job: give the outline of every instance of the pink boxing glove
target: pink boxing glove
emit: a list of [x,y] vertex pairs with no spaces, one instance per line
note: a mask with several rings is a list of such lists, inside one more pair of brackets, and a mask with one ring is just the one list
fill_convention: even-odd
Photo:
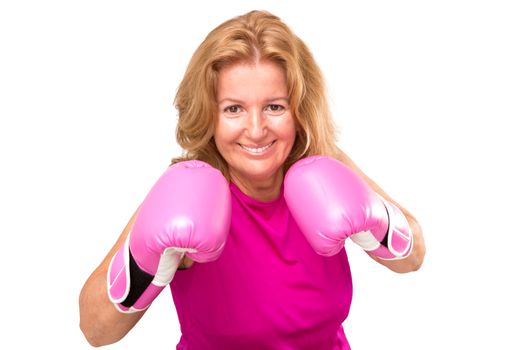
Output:
[[113,258],[108,269],[107,281],[109,298],[121,312],[134,312],[146,309],[172,279],[180,262],[185,255],[197,262],[207,262],[217,259],[223,250],[229,231],[231,215],[231,202],[229,184],[218,170],[201,161],[193,160],[178,163],[168,168],[155,184],[140,207],[136,219],[124,245],[120,248]]
[[309,242],[318,254],[328,256],[334,255],[342,249],[347,236],[369,253],[383,259],[391,260],[404,258],[410,254],[412,247],[412,235],[408,222],[400,210],[377,194],[356,174],[349,168],[340,162],[331,158],[322,156],[313,156],[298,161],[287,172],[284,182],[284,196],[291,213]]

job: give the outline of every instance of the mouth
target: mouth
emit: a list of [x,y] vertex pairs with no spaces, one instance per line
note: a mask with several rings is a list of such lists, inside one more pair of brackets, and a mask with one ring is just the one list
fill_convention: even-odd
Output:
[[240,144],[241,148],[248,152],[252,154],[260,154],[264,152],[270,148],[276,141],[275,140],[270,143],[264,146],[260,147],[250,147]]

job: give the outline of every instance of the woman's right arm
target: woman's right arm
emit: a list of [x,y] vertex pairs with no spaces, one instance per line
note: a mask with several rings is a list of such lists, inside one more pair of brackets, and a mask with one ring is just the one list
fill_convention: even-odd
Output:
[[[176,269],[181,267],[181,260],[186,252],[199,262],[207,262],[217,259],[222,251],[229,232],[231,209],[230,191],[228,182],[218,170],[203,162],[193,160],[178,163],[167,169],[157,181],[142,203],[140,209],[140,215],[134,214],[119,238],[101,264],[88,279],[80,294],[80,327],[91,346],[99,346],[113,343],[124,337],[143,315],[145,310],[171,280]],[[107,286],[108,271],[111,267],[109,277],[112,287],[109,294]],[[182,266],[188,266],[191,262],[182,260]],[[121,309],[132,313],[120,313],[115,306]],[[129,244],[125,242],[130,234]],[[130,273],[121,273],[125,270]]]
[[[110,344],[116,342],[124,337],[134,326],[144,314],[146,310],[133,313],[123,313],[119,312],[109,298],[107,288],[107,276],[108,268],[112,258],[116,252],[124,243],[134,223],[137,213],[135,212],[115,244],[109,252],[103,261],[91,275],[84,285],[81,291],[79,300],[80,314],[80,327],[88,342],[94,347]],[[193,266],[193,261],[185,256],[178,268],[179,269],[185,269]]]
[[80,327],[88,342],[94,347],[110,344],[118,341],[126,335],[142,317],[145,311],[127,314],[119,312],[109,298],[107,288],[107,271],[112,258],[125,241],[136,217],[136,212],[130,220],[115,244],[102,262],[87,280],[82,289],[79,297],[80,319]]

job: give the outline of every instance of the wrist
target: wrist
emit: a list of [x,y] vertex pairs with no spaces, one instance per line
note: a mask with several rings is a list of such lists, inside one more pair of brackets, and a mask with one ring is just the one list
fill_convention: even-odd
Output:
[[388,228],[386,233],[380,244],[384,249],[377,256],[383,259],[393,260],[402,259],[410,255],[413,245],[413,235],[407,219],[401,210],[396,206],[378,195],[384,205],[388,219]]

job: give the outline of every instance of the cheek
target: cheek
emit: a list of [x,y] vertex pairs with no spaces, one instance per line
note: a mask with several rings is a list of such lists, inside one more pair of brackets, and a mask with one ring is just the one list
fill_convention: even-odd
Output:
[[216,127],[214,133],[215,142],[219,150],[223,149],[231,145],[236,139],[239,133],[238,129],[235,125],[235,123],[228,120],[224,120],[219,119]]
[[296,130],[296,126],[294,121],[291,117],[281,121],[276,127],[275,130],[277,130],[279,134],[280,138],[293,142],[295,140]]

